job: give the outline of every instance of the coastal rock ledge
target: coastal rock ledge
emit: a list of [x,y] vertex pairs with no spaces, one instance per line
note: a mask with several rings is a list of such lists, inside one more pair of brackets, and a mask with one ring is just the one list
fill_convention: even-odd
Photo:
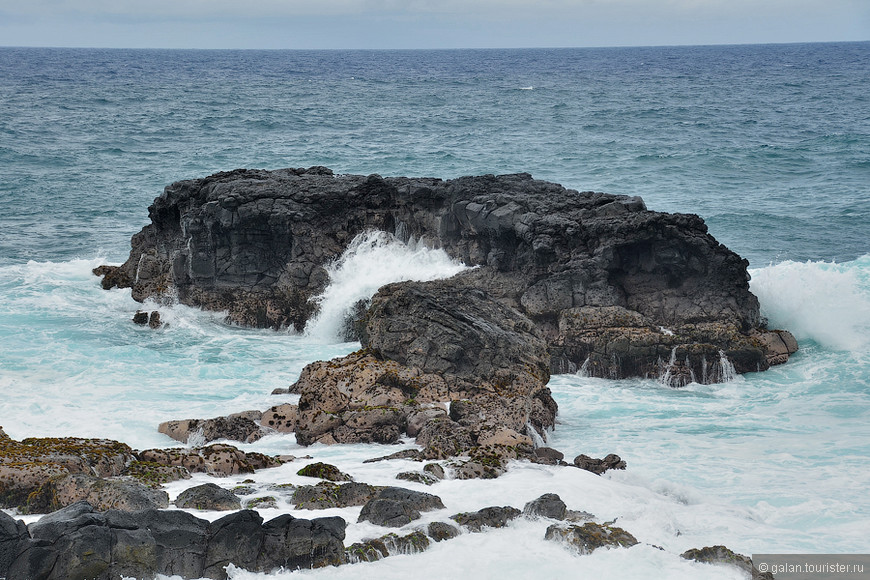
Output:
[[[315,299],[329,283],[326,266],[339,257],[356,236],[374,230],[424,242],[473,268],[435,286],[388,286],[386,296],[375,297],[374,306],[401,323],[401,309],[414,300],[440,307],[438,295],[465,293],[479,301],[497,302],[504,315],[502,328],[531,321],[531,333],[545,344],[547,364],[552,373],[577,372],[605,378],[657,377],[674,386],[722,381],[736,373],[759,371],[784,362],[798,347],[790,332],[767,329],[756,298],[749,290],[748,262],[714,240],[700,216],[649,211],[641,198],[570,190],[523,174],[450,179],[337,175],[325,167],[268,171],[242,169],[170,184],[148,209],[151,222],[133,237],[130,257],[123,265],[98,267],[105,288],[131,287],[134,299],[164,299],[227,313],[230,321],[247,326],[303,329],[318,308]],[[449,345],[415,334],[414,328],[381,328],[370,309],[356,325],[363,343],[377,359],[387,359],[388,342],[411,348],[407,357],[427,361],[427,349],[441,349],[432,360],[448,360]]]

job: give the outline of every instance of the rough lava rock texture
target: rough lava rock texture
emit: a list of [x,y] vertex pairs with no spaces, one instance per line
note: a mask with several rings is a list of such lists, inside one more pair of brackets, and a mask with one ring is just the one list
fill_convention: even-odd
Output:
[[[388,232],[403,240],[422,239],[475,269],[456,276],[458,286],[517,312],[531,321],[548,348],[548,364],[553,372],[582,371],[599,377],[665,377],[671,385],[724,380],[732,372],[757,371],[784,362],[797,346],[787,331],[767,330],[756,299],[749,291],[748,262],[715,241],[700,216],[648,211],[641,198],[571,190],[524,174],[468,177],[453,179],[336,175],[325,167],[269,171],[241,169],[169,185],[148,209],[152,223],[133,237],[130,257],[122,266],[97,268],[104,287],[131,287],[135,299],[176,297],[183,303],[226,312],[232,321],[250,326],[303,328],[317,308],[314,301],[329,281],[325,266],[338,257],[356,235],[374,229]],[[439,360],[450,345],[433,343],[434,335],[419,335],[420,358]],[[390,440],[399,426],[385,423],[372,431],[372,438]],[[403,301],[401,287],[392,289],[392,305]]]
[[0,577],[40,580],[66,580],[76,578],[95,580],[113,580],[120,577],[154,578],[157,574],[185,578],[227,579],[226,565],[232,563],[254,572],[268,572],[279,569],[290,570],[338,565],[344,562],[345,521],[337,516],[307,520],[284,515],[266,522],[254,511],[241,510],[210,523],[182,511],[146,510],[134,512],[110,511],[98,513],[86,502],[79,502],[43,518],[27,527],[0,511]]

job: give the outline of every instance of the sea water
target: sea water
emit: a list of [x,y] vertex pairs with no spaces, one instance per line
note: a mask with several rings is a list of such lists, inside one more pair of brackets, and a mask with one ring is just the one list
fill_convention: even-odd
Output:
[[[292,383],[307,363],[348,353],[359,346],[336,338],[342,310],[390,280],[444,277],[464,267],[418,241],[408,245],[381,235],[362,239],[331,269],[332,284],[321,300],[322,317],[305,333],[247,329],[225,324],[221,315],[182,306],[156,306],[167,325],[156,331],[129,322],[138,307],[127,290],[103,291],[91,268],[125,260],[131,235],[147,223],[147,207],[166,183],[235,168],[325,165],[340,173],[449,177],[522,171],[578,189],[642,196],[650,209],[700,214],[716,238],[750,261],[751,284],[772,327],[791,329],[802,348],[787,364],[720,384],[673,389],[654,381],[555,376],[549,383],[561,411],[548,443],[568,455],[619,453],[629,469],[600,475],[519,462],[496,481],[444,481],[432,487],[401,483],[440,495],[448,510],[425,515],[424,522],[488,505],[522,505],[545,492],[557,492],[572,509],[586,510],[635,534],[642,545],[580,557],[543,539],[546,522],[520,521],[507,528],[435,544],[427,553],[333,569],[275,574],[279,577],[600,577],[739,578],[737,571],[683,562],[677,554],[689,548],[723,543],[738,552],[868,552],[870,470],[870,43],[797,45],[537,50],[380,51],[219,51],[0,49],[0,424],[11,437],[76,436],[117,438],[139,449],[177,445],[156,431],[156,424],[171,419],[212,417],[294,400],[269,394]],[[396,472],[420,467],[412,462],[362,463],[397,449],[370,445],[298,447],[292,435],[273,435],[241,448],[327,460],[369,484],[394,485]],[[256,474],[258,484],[302,482],[298,462]],[[352,525],[346,543],[380,535],[384,529]],[[278,507],[261,511],[266,518],[285,512],[309,518],[278,496]],[[326,511],[355,523],[359,508]],[[205,476],[167,486],[172,497]],[[231,569],[235,579],[266,577]],[[232,488],[240,477],[217,481]]]

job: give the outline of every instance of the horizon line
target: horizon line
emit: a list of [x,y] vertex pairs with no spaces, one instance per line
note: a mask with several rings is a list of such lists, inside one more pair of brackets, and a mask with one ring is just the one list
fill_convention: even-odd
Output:
[[152,47],[136,46],[74,46],[52,45],[0,45],[0,49],[47,49],[86,50],[153,50],[182,51],[252,51],[269,52],[292,51],[322,52],[335,51],[401,52],[420,51],[456,51],[519,50],[562,50],[595,49],[654,48],[688,48],[719,47],[803,45],[816,44],[851,44],[870,43],[870,39],[863,40],[827,40],[795,41],[751,42],[729,42],[698,44],[690,43],[631,45],[544,46],[460,47],[383,47],[303,48],[299,47],[293,48],[217,47],[179,47],[157,46]]

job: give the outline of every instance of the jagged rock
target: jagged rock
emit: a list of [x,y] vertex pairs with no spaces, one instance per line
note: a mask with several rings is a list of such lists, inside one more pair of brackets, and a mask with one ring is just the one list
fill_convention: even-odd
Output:
[[293,502],[298,509],[317,509],[340,508],[352,506],[362,506],[375,497],[381,489],[364,483],[351,482],[340,485],[325,481],[313,486],[300,486],[294,491]]
[[300,469],[297,474],[301,476],[313,477],[335,482],[344,481],[353,481],[353,478],[349,475],[340,471],[338,468],[332,465],[320,462],[316,462],[308,465]]
[[500,528],[504,527],[511,521],[520,516],[522,512],[515,508],[508,506],[498,507],[494,506],[481,509],[476,512],[460,513],[449,517],[462,526],[473,532],[480,532],[487,528]]
[[296,405],[286,403],[280,405],[274,406],[264,412],[260,421],[260,425],[276,431],[280,433],[289,433],[294,431],[296,426],[297,421],[298,409]]
[[769,572],[765,573],[760,572],[754,565],[751,558],[736,553],[724,546],[719,545],[697,549],[691,549],[681,554],[681,558],[705,563],[727,565],[736,567],[750,574],[752,580],[763,580],[772,579],[773,577]]
[[204,445],[215,440],[229,440],[249,443],[259,440],[265,433],[259,422],[262,414],[257,411],[247,411],[247,412],[209,419],[191,419],[162,422],[158,427],[158,431],[176,440],[186,444]]
[[385,535],[379,538],[367,540],[353,544],[345,549],[345,561],[352,564],[362,562],[373,562],[394,555],[418,553],[427,550],[430,544],[428,537],[419,530],[403,537],[393,533]]
[[476,270],[463,274],[473,285],[532,319],[551,349],[553,372],[572,372],[586,363],[586,373],[607,377],[659,376],[674,350],[689,376],[714,381],[722,377],[713,368],[722,350],[738,372],[760,371],[781,360],[789,348],[770,350],[767,342],[750,337],[753,330],[765,331],[756,298],[749,292],[747,262],[714,240],[699,216],[650,212],[640,198],[569,190],[524,174],[440,179],[345,175],[337,176],[324,167],[304,169],[238,170],[170,184],[149,208],[150,224],[132,238],[130,258],[121,266],[96,268],[104,287],[131,287],[134,299],[163,298],[176,293],[181,302],[227,313],[232,321],[250,326],[302,328],[317,308],[311,299],[322,292],[329,279],[324,267],[336,259],[356,235],[369,230],[389,231],[401,238],[427,239]]
[[461,532],[457,527],[445,522],[431,522],[427,527],[427,535],[431,538],[438,542],[451,539],[457,537]]
[[241,503],[237,496],[231,491],[223,488],[212,483],[207,483],[186,489],[179,494],[174,503],[178,508],[187,509],[220,511],[237,510],[241,509]]
[[363,506],[358,521],[368,521],[374,524],[389,527],[400,527],[421,517],[420,512],[444,508],[441,499],[434,495],[395,487],[388,487],[379,491],[377,495]]
[[610,469],[615,469],[622,470],[626,469],[626,462],[621,459],[617,454],[609,454],[603,459],[597,459],[581,454],[574,458],[573,463],[575,466],[599,475]]
[[565,520],[567,513],[567,506],[557,494],[547,493],[525,504],[523,514],[529,517],[544,517],[559,520]]
[[635,537],[621,528],[598,524],[593,522],[588,522],[581,526],[575,525],[555,524],[548,527],[545,536],[546,540],[558,541],[570,546],[582,555],[588,554],[601,547],[630,547],[639,543]]

